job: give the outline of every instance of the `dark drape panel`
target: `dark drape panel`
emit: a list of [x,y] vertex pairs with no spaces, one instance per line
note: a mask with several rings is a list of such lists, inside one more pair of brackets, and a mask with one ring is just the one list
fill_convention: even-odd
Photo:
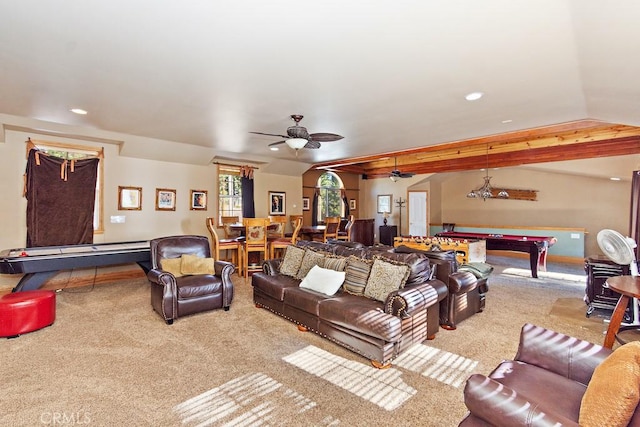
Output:
[[316,188],[314,192],[314,194],[312,202],[312,226],[317,226],[318,224],[318,206],[319,192],[320,190]]
[[635,249],[636,255],[636,260],[640,260],[640,171],[634,171],[632,176],[631,199],[630,224],[629,236],[635,240],[638,245]]
[[253,168],[246,166],[240,167],[242,194],[242,214],[243,218],[255,218],[254,188],[253,173]]
[[29,152],[25,178],[25,195],[27,199],[27,247],[85,244],[93,243],[93,216],[95,204],[95,191],[99,158],[94,158],[69,161],[44,154],[32,148]]
[[343,200],[345,214],[345,218],[348,218],[350,214],[350,210],[348,201],[346,193],[345,189],[341,190],[342,202]]

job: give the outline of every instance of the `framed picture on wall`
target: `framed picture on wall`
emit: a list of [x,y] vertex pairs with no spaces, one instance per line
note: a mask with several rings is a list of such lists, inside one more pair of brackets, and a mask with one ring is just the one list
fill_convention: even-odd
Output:
[[203,190],[191,190],[190,203],[190,210],[207,210],[207,191]]
[[142,187],[118,186],[118,210],[142,210]]
[[310,201],[309,197],[303,197],[302,202],[302,208],[305,212],[306,211],[310,210]]
[[156,210],[167,211],[175,211],[176,207],[176,189],[166,189],[156,188]]
[[349,204],[349,209],[352,211],[356,210],[357,206],[356,204],[356,200],[354,199],[350,199]]
[[380,213],[391,213],[391,205],[392,195],[378,195],[377,198],[377,212]]
[[269,195],[268,199],[270,204],[269,211],[269,215],[285,215],[286,209],[285,210],[286,202],[286,192],[281,192],[269,191]]

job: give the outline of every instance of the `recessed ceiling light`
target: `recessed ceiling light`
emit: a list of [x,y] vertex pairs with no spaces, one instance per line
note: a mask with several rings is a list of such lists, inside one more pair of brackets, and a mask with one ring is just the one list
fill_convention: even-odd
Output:
[[479,99],[482,98],[483,94],[482,92],[474,92],[467,94],[465,97],[466,100],[470,101],[474,101]]
[[278,151],[279,149],[278,147],[274,146],[270,147],[270,150],[273,151]]
[[502,120],[501,124],[502,123],[505,124],[513,122],[513,120],[511,119],[505,119],[507,120]]
[[70,111],[76,114],[82,115],[86,115],[88,112],[86,110],[78,108],[72,108]]
[[611,177],[610,180],[615,181],[619,181],[622,179],[618,177]]

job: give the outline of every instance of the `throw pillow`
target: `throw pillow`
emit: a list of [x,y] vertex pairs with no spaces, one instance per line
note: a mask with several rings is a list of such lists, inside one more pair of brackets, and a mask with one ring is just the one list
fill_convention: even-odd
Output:
[[176,277],[182,277],[181,268],[182,258],[162,258],[160,261],[160,268],[163,270],[172,274]]
[[343,272],[323,268],[315,264],[310,270],[300,284],[300,288],[307,288],[324,294],[330,296],[334,295],[339,290],[343,283],[345,278],[345,273]]
[[627,426],[635,410],[640,398],[640,342],[636,341],[624,345],[618,348],[601,363],[595,370],[582,399],[579,416],[579,425],[585,427],[609,426],[607,427]]
[[324,260],[324,255],[309,249],[305,249],[305,253],[302,260],[301,264],[296,277],[301,280],[305,278],[308,273],[314,266],[318,265],[322,265]]
[[305,250],[296,246],[290,245],[285,249],[285,254],[279,268],[279,272],[282,274],[287,275],[292,277],[296,277],[302,261],[305,251]]
[[373,261],[363,259],[353,256],[349,256],[346,261],[345,272],[346,273],[344,285],[344,290],[351,294],[362,296],[370,273],[371,268]]
[[209,258],[199,257],[195,255],[183,254],[182,257],[181,269],[181,273],[184,275],[215,274],[214,262],[214,258]]
[[329,269],[337,271],[344,271],[346,266],[346,258],[329,254],[325,254],[323,267]]
[[410,267],[405,264],[397,264],[386,261],[376,256],[373,263],[371,270],[364,292],[364,296],[378,301],[385,302],[388,295],[390,293],[404,287],[410,272]]

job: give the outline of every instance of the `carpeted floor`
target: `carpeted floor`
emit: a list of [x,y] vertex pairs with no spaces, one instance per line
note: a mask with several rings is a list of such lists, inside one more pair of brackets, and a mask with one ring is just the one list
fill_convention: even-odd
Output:
[[176,320],[170,327],[150,308],[148,286],[145,279],[62,291],[57,296],[57,319],[53,326],[13,339],[0,339],[2,394],[0,425],[180,426],[213,425],[355,426],[376,425],[413,426],[456,426],[466,412],[462,395],[465,380],[471,372],[489,373],[501,360],[515,355],[521,325],[530,322],[600,344],[606,327],[600,314],[585,318],[584,291],[585,276],[581,266],[551,264],[539,279],[528,279],[526,261],[492,256],[488,261],[497,267],[489,281],[486,310],[461,323],[456,331],[439,330],[436,339],[416,346],[396,360],[391,369],[381,371],[372,368],[366,360],[314,334],[299,332],[294,325],[252,304],[250,283],[235,277],[236,295],[230,312],[219,310]]

